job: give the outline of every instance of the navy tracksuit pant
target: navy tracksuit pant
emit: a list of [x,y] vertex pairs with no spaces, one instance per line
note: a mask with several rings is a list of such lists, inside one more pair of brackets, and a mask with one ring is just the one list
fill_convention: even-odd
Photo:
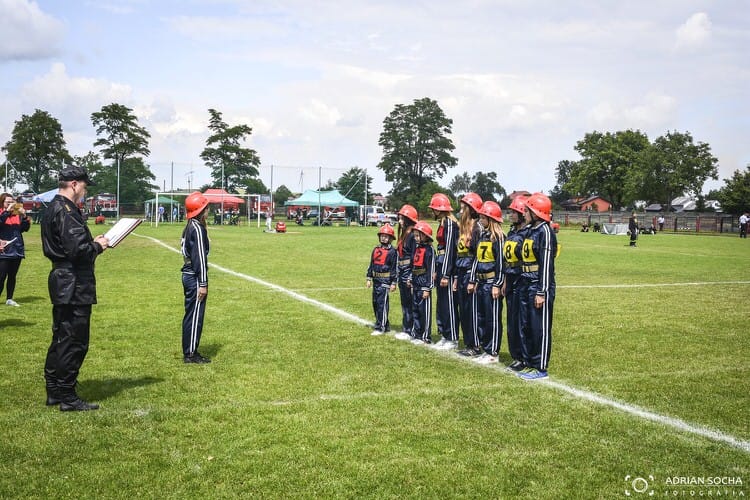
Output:
[[431,342],[431,328],[432,318],[431,293],[427,299],[423,298],[423,291],[415,287],[412,294],[413,321],[412,336],[417,339],[420,339],[426,342]]
[[518,291],[520,299],[520,332],[526,356],[523,360],[527,366],[540,370],[547,371],[551,349],[552,316],[555,293],[554,287],[551,287],[547,294],[543,307],[538,308],[534,306],[538,283],[521,277],[518,281]]
[[509,354],[513,360],[520,361],[524,360],[526,356],[524,355],[523,344],[521,340],[520,327],[520,294],[518,291],[518,281],[521,277],[517,274],[505,274],[506,284],[506,288],[505,293],[507,320],[506,325]]
[[402,331],[404,332],[411,333],[413,325],[412,296],[412,292],[405,282],[399,281],[398,286],[403,320],[402,325]]
[[202,333],[207,298],[199,302],[197,297],[199,286],[196,276],[188,273],[183,273],[182,278],[185,300],[185,312],[182,325],[182,347],[184,356],[191,356],[197,352],[199,346]]
[[[443,277],[438,270],[435,282],[435,288],[437,292],[436,321],[438,331],[444,339],[455,340],[458,338],[458,309],[456,301],[456,292],[453,291],[452,277],[448,276],[448,284],[445,288],[439,285],[442,278]],[[438,262],[438,269],[441,267]]]
[[372,297],[372,304],[375,317],[375,323],[374,328],[383,332],[387,332],[390,330],[389,315],[389,297],[390,285],[381,283],[376,280],[373,284]]
[[[476,308],[476,294],[469,294],[467,290],[470,276],[470,269],[458,268],[457,283],[458,289],[456,295],[458,306],[459,315],[459,320],[462,332],[464,344],[467,348],[472,348],[478,346],[479,342],[475,326]],[[458,340],[458,337],[449,340]]]
[[500,348],[500,344],[502,336],[502,298],[493,299],[492,294],[493,282],[478,282],[475,287],[476,305],[475,327],[482,348],[484,352],[493,356],[497,356]]

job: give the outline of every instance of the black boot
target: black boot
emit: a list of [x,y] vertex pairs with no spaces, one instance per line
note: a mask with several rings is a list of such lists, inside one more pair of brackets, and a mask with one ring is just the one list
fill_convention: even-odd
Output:
[[46,404],[48,406],[52,406],[60,404],[63,400],[55,388],[47,387],[46,391],[47,395]]
[[84,411],[95,410],[99,409],[99,405],[94,403],[89,403],[83,400],[78,397],[74,400],[64,401],[60,403],[60,411]]

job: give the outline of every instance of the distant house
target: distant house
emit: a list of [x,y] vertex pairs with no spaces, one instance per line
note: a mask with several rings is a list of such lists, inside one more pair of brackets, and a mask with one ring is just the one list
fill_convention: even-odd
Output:
[[600,196],[596,195],[585,198],[580,197],[567,200],[560,205],[567,211],[581,211],[604,212],[610,211],[611,207],[611,203]]
[[[696,211],[698,201],[696,197],[684,196],[682,197],[678,197],[672,200],[671,205],[672,210],[676,212]],[[722,212],[721,204],[715,200],[704,200],[704,206],[717,212]]]

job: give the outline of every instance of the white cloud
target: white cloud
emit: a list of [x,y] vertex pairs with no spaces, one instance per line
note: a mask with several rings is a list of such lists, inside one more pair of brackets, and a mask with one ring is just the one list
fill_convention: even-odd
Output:
[[626,103],[605,101],[601,101],[591,108],[587,117],[594,127],[601,130],[638,129],[644,131],[651,129],[659,130],[667,126],[674,121],[675,114],[678,108],[676,99],[671,96],[655,93],[651,93],[644,96],[641,102]]
[[310,102],[302,106],[299,111],[301,115],[314,123],[331,126],[335,126],[342,116],[337,108],[329,105],[318,99],[312,99]]
[[676,44],[677,48],[688,48],[702,46],[711,38],[712,24],[707,14],[703,12],[699,12],[694,14],[683,24],[676,30]]
[[68,75],[64,63],[54,63],[51,67],[49,72],[23,86],[21,93],[23,102],[30,107],[43,109],[75,129],[91,126],[90,114],[105,105],[115,102],[127,105],[132,93],[130,86],[101,79],[74,77]]
[[30,2],[26,0],[0,0],[0,61],[9,60],[43,59],[57,54],[64,32],[63,24],[58,20],[44,13],[35,2]]

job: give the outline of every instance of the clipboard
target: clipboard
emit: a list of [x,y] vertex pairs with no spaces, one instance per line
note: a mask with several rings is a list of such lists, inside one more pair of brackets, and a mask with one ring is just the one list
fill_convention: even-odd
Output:
[[137,227],[142,223],[142,219],[126,218],[122,218],[104,235],[109,241],[109,247],[115,247],[133,231]]

